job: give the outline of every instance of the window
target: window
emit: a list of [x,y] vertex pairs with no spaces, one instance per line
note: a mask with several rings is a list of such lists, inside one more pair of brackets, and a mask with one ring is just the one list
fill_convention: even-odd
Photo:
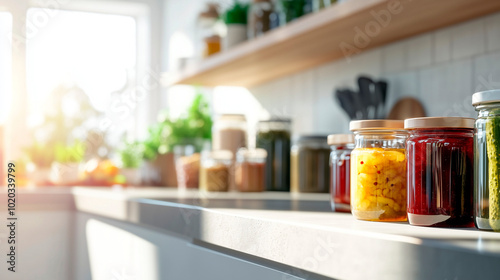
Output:
[[[135,85],[136,75],[136,22],[133,17],[125,16],[72,11],[57,10],[57,16],[52,19],[50,23],[38,29],[36,35],[29,39],[26,46],[28,105],[28,125],[34,127],[41,125],[46,121],[43,117],[58,111],[68,117],[74,117],[78,114],[88,117],[82,121],[82,126],[97,127],[99,120],[109,112],[114,100],[122,98]],[[134,126],[134,119],[132,113],[119,121],[115,122],[115,126],[107,132],[108,141],[115,142],[130,128]],[[28,20],[43,12],[43,9],[33,8],[28,10]],[[74,131],[68,131],[64,133],[73,133],[75,138],[82,137],[85,132],[81,127]],[[42,138],[47,135],[39,134],[34,136]],[[40,132],[51,132],[43,128]],[[57,108],[58,103],[64,105]]]
[[11,84],[12,77],[11,73],[12,65],[12,51],[11,40],[8,39],[12,31],[12,17],[10,13],[4,12],[0,12],[0,123],[5,124],[7,116],[7,112],[10,110],[9,106],[12,94],[12,82]]

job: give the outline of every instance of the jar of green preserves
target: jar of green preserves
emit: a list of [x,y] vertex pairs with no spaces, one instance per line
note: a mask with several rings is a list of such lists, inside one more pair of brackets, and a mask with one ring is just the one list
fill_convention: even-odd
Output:
[[483,230],[489,230],[500,231],[500,90],[492,90],[475,93],[472,98],[472,104],[478,112],[478,117],[475,124],[476,130],[474,146],[475,157],[474,168],[474,198],[475,204],[474,215],[476,227]]

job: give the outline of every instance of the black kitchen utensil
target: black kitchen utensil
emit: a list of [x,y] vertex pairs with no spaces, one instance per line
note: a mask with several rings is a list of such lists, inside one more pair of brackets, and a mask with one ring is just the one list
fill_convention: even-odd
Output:
[[373,80],[365,76],[358,77],[358,82],[360,101],[360,105],[362,108],[363,115],[362,119],[374,119],[377,113],[378,96],[376,96],[374,88],[374,84]]
[[387,96],[388,85],[386,81],[380,80],[375,83],[375,92],[379,95],[378,113],[376,117],[380,119],[382,119],[386,117],[385,107]]
[[335,95],[340,105],[344,110],[346,112],[350,119],[356,119],[356,108],[354,104],[354,96],[350,90],[346,89],[337,89],[335,93]]

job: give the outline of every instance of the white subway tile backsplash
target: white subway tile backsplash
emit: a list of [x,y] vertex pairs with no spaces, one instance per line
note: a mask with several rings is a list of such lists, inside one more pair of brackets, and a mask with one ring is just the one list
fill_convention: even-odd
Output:
[[474,110],[470,104],[470,100],[472,92],[472,59],[465,59],[448,64],[431,67],[420,71],[419,76],[420,98],[424,105],[428,116],[457,116],[474,117]]
[[487,17],[484,22],[485,26],[486,37],[487,49],[489,51],[500,50],[500,13],[496,13],[491,16]]
[[414,68],[431,65],[432,61],[432,45],[433,39],[432,34],[428,33],[408,40],[406,41],[408,48],[408,68]]
[[500,89],[500,51],[496,51],[498,52],[483,55],[476,57],[474,61],[473,92],[496,89]]
[[399,42],[383,47],[382,48],[382,53],[383,61],[382,63],[383,67],[382,71],[385,73],[391,73],[406,70],[407,66],[407,41],[403,41]]
[[452,44],[451,35],[451,28],[446,28],[437,31],[433,33],[434,38],[434,42],[433,51],[434,62],[439,63],[449,61],[451,58],[451,42]]
[[459,59],[468,57],[479,54],[484,53],[485,49],[484,19],[478,19],[454,26],[451,31],[452,35],[452,59],[456,60]]

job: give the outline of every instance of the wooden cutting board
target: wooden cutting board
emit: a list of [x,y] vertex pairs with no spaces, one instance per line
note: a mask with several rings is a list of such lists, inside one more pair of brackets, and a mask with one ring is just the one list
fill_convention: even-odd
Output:
[[420,101],[414,98],[410,97],[406,97],[399,100],[392,108],[390,112],[387,117],[387,119],[402,120],[409,118],[426,117],[425,111]]

